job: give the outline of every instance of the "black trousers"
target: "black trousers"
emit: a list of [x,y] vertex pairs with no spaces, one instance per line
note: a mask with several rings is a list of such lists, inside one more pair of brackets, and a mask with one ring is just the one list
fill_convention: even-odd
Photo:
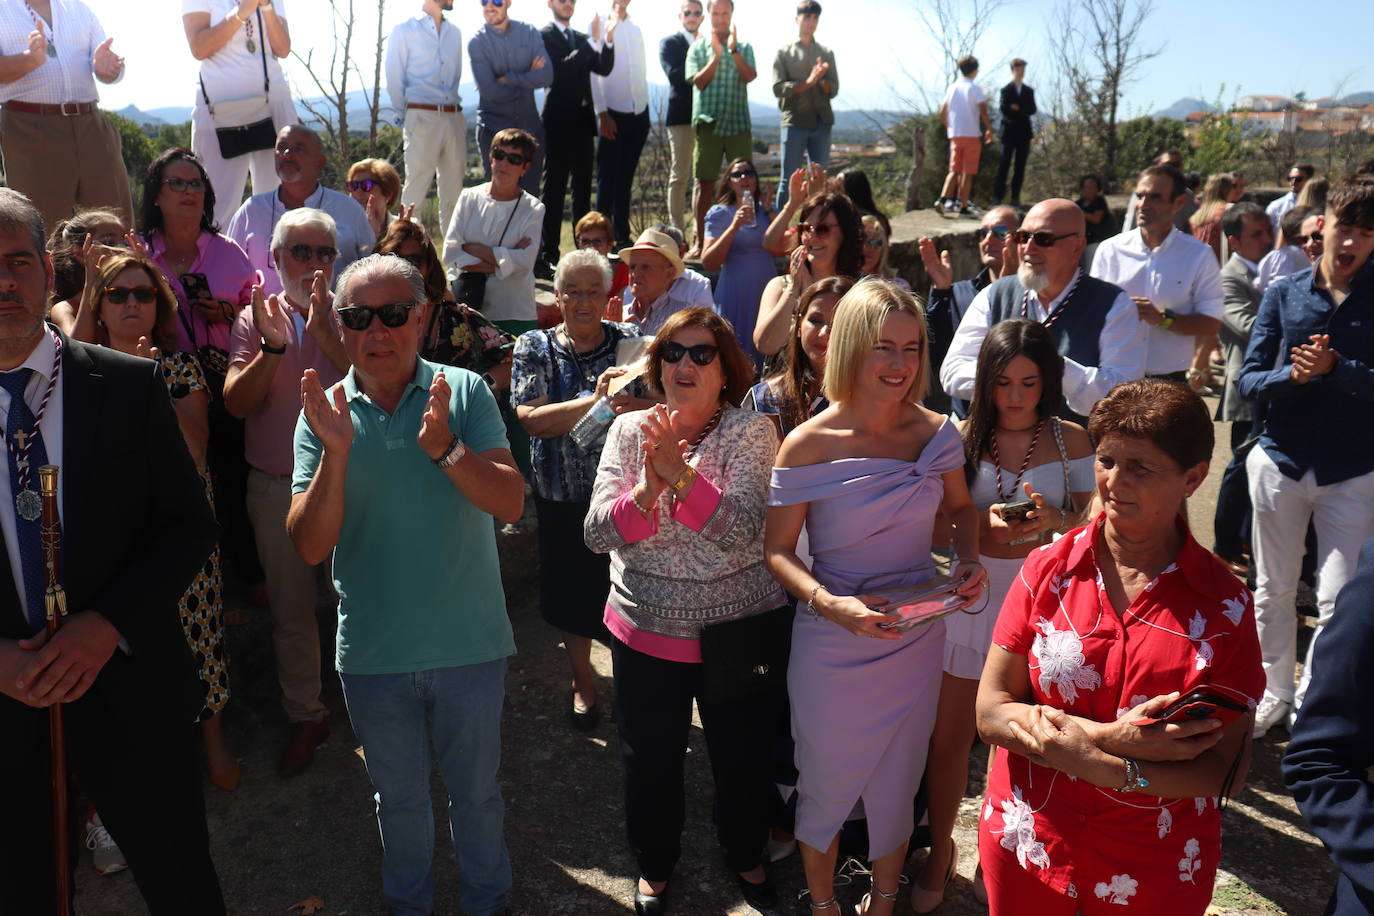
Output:
[[999,163],[994,182],[994,200],[1001,202],[1007,189],[1007,175],[1014,154],[1015,162],[1011,185],[1011,199],[1019,202],[1031,140],[1029,136],[1016,139],[1003,138],[1001,147]]
[[1213,551],[1223,558],[1234,561],[1240,559],[1243,546],[1250,541],[1252,514],[1244,456],[1235,454],[1236,449],[1249,438],[1253,424],[1249,420],[1232,422],[1230,441],[1233,454],[1224,471],[1219,488],[1215,510]]
[[574,226],[590,209],[592,175],[596,135],[593,121],[574,123],[545,121],[546,149],[542,195],[545,212],[543,227],[542,258],[552,264],[556,264],[560,255],[561,228],[564,214],[564,199],[571,178],[571,219]]
[[702,665],[661,660],[630,648],[617,639],[612,639],[617,716],[625,778],[625,806],[628,839],[642,876],[652,882],[669,881],[681,851],[681,835],[685,820],[684,756],[691,724],[692,702],[696,698],[706,739],[715,790],[715,821],[727,868],[740,873],[760,865],[768,831],[770,797],[775,793],[769,782],[774,701],[764,695],[715,703],[702,698]]
[[[172,710],[166,699],[147,693],[131,695],[122,691],[117,703],[101,679],[120,680],[118,668],[134,664],[118,650],[89,693],[64,708],[68,771],[94,806],[125,857],[151,914],[225,914],[225,908],[209,849],[199,766],[195,752],[192,719]],[[5,746],[0,756],[0,781],[9,790],[0,822],[0,913],[40,916],[56,912],[51,806],[49,714],[0,696],[0,718]],[[75,849],[84,841],[84,826],[72,810],[73,870],[77,863]]]
[[638,163],[650,130],[648,108],[637,114],[609,111],[616,124],[616,136],[615,140],[599,139],[597,153],[597,209],[611,218],[617,243],[629,244],[635,240],[631,235],[629,222],[633,182]]

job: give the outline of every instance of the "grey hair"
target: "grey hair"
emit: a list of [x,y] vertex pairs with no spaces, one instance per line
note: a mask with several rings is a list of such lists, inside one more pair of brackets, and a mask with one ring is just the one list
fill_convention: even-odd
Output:
[[334,308],[338,310],[351,307],[353,297],[351,281],[359,277],[363,282],[384,281],[392,279],[402,279],[409,285],[412,299],[417,303],[427,303],[428,299],[422,275],[414,265],[402,258],[389,255],[371,254],[350,264],[340,276],[336,285]]
[[0,229],[7,230],[22,229],[28,233],[34,246],[34,252],[41,257],[45,252],[45,227],[42,214],[27,196],[11,188],[0,188]]
[[652,231],[656,231],[671,237],[680,249],[684,247],[686,243],[684,233],[678,227],[668,224],[661,224],[652,227]]
[[556,292],[562,292],[565,278],[574,271],[592,268],[596,269],[600,275],[603,292],[609,292],[613,279],[613,270],[607,258],[591,248],[572,250],[560,259],[555,270],[554,287]]
[[338,246],[338,235],[337,224],[331,215],[320,209],[302,207],[287,211],[277,223],[273,231],[270,250],[274,255],[284,248],[289,233],[294,229],[300,227],[313,227],[325,232],[330,236],[331,244]]

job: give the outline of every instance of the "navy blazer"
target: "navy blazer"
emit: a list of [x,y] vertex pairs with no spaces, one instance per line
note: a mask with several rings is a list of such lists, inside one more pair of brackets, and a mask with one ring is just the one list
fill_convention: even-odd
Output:
[[[1001,90],[999,108],[1002,117],[1001,128],[1001,139],[1006,140],[1028,140],[1033,136],[1032,118],[1037,112],[1034,89],[1023,82],[1019,96],[1016,92],[1015,82],[1007,83]],[[1020,110],[1012,110],[1010,106],[1019,104]]]
[[609,75],[614,65],[614,48],[604,44],[600,52],[593,50],[587,35],[572,29],[568,29],[568,38],[554,23],[548,23],[540,31],[554,73],[552,86],[546,91],[542,116],[545,125],[573,126],[584,122],[595,133],[595,116],[590,84],[590,74]]
[[692,83],[685,78],[685,62],[690,44],[685,35],[680,31],[662,39],[660,46],[660,62],[669,84],[670,90],[665,121],[666,126],[686,125],[692,122]]
[[1321,839],[1341,874],[1325,913],[1343,916],[1363,916],[1374,911],[1374,784],[1370,780],[1370,769],[1374,764],[1374,704],[1368,701],[1374,690],[1374,591],[1374,538],[1363,546],[1356,574],[1338,594],[1332,618],[1315,645],[1310,686],[1298,714],[1283,765],[1283,778],[1313,832]]

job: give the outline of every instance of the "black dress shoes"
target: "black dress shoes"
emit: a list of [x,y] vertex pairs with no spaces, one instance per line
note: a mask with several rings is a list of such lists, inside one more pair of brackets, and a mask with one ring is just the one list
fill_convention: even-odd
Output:
[[777,907],[778,897],[776,889],[771,879],[767,878],[761,883],[753,883],[746,880],[743,876],[736,873],[736,881],[745,900],[749,905],[759,910],[765,910]]
[[658,895],[652,895],[646,894],[639,890],[637,882],[634,902],[636,916],[659,916],[667,911],[665,902],[666,890]]

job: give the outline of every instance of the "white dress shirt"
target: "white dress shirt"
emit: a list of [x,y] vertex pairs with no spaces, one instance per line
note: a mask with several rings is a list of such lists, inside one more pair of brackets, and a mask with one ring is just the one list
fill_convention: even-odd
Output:
[[1255,283],[1257,290],[1262,293],[1276,280],[1310,267],[1311,263],[1300,246],[1283,246],[1265,254],[1259,263]]
[[[0,477],[0,529],[4,536],[9,563],[21,606],[28,611],[15,517],[15,496],[12,491],[7,463]],[[45,332],[28,357],[18,368],[28,368],[34,370],[25,389],[24,398],[31,412],[37,417],[52,371],[56,347],[52,335],[45,326]],[[39,425],[48,462],[61,467],[63,463],[63,400],[65,381],[60,375]],[[0,387],[0,413],[7,429],[11,400],[9,392]],[[65,475],[58,473],[59,518],[62,516],[62,497]],[[38,490],[37,466],[32,469],[32,488]]]
[[[1139,228],[1109,238],[1100,243],[1094,255],[1090,275],[1121,287],[1128,296],[1148,297],[1160,311],[1167,308],[1180,315],[1199,314],[1219,321],[1223,318],[1224,303],[1219,264],[1210,246],[1174,228],[1156,248],[1149,249]],[[1162,375],[1186,370],[1191,364],[1196,342],[1194,335],[1178,333],[1141,322],[1145,328],[1148,350],[1145,369],[1146,375]]]
[[[497,270],[487,276],[481,313],[491,321],[533,321],[537,318],[533,269],[541,241],[544,206],[538,199],[524,191],[513,201],[497,201],[491,197],[490,182],[461,191],[445,237],[443,257],[451,281],[455,280],[463,269],[482,260],[462,250],[464,244],[474,242],[489,245],[497,261]],[[530,242],[522,248],[515,247],[523,237]]]
[[[271,255],[271,238],[277,222],[287,211],[280,199],[278,189],[252,196],[242,204],[225,229],[224,234],[238,243],[247,255],[252,266],[262,272],[264,295],[283,292]],[[333,274],[335,282],[349,265],[371,251],[377,240],[363,208],[350,196],[321,186],[305,200],[304,206],[322,210],[335,220],[338,236],[337,246],[338,254]]]
[[[96,102],[98,97],[93,70],[95,51],[107,36],[98,19],[82,0],[52,0],[51,9],[53,20],[51,28],[45,20],[42,25],[45,37],[56,45],[57,58],[46,58],[38,68],[12,82],[0,85],[0,102],[15,100],[31,103],[56,105],[65,102]],[[22,0],[4,0],[0,5],[0,55],[9,56],[20,54],[27,50],[29,34],[35,29],[34,18]],[[114,83],[123,79],[124,72],[122,68]]]
[[614,62],[612,72],[606,76],[591,73],[591,89],[594,107],[598,115],[607,110],[636,114],[646,110],[649,102],[645,49],[643,34],[633,21],[624,18],[616,27],[611,43],[614,50]]
[[[1144,375],[1146,342],[1134,303],[1124,292],[1112,303],[1099,336],[1099,366],[1085,366],[1066,358],[1062,392],[1068,407],[1077,414],[1087,416],[1095,404],[1117,384],[1138,379]],[[953,397],[971,401],[974,392],[977,357],[989,328],[989,286],[976,295],[959,325],[940,371],[941,386]],[[1046,306],[1034,295],[1030,297],[1027,318],[1043,322],[1063,303],[1066,293],[1074,287],[1079,271],[1060,294]]]
[[1264,210],[1270,219],[1275,237],[1280,237],[1280,224],[1282,216],[1295,206],[1297,195],[1291,190],[1272,201]]
[[445,18],[436,33],[432,17],[426,13],[421,13],[398,25],[389,36],[385,67],[388,94],[397,119],[404,120],[407,103],[451,106],[460,104],[459,86],[462,74],[463,47],[461,30]]

